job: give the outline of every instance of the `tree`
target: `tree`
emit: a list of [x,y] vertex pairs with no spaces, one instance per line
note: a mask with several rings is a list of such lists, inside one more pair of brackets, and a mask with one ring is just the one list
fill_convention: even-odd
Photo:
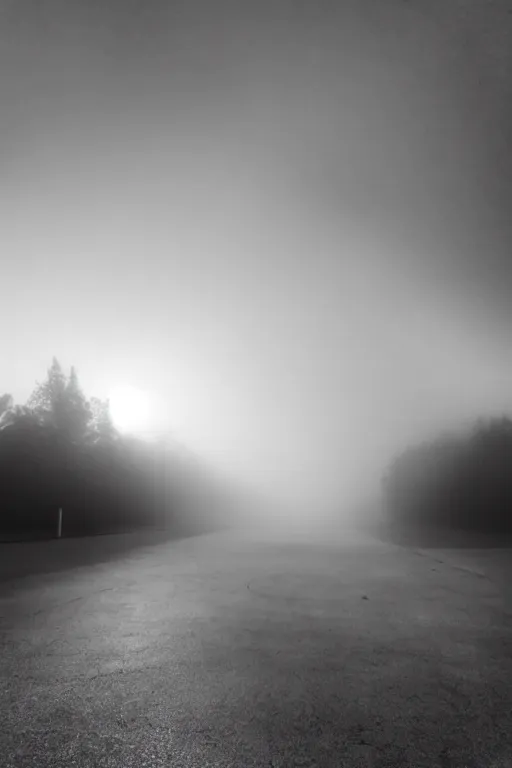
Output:
[[11,424],[13,420],[13,408],[14,408],[12,395],[8,394],[5,394],[0,397],[0,431],[6,426]]
[[37,384],[27,403],[27,407],[31,409],[43,423],[51,424],[61,436],[74,442],[82,440],[86,434],[88,425],[91,418],[91,409],[81,389],[75,368],[71,368],[69,379],[67,379],[58,360],[54,357],[48,372],[46,381]]
[[113,441],[118,437],[118,433],[114,426],[110,412],[110,404],[109,400],[102,400],[96,397],[92,397],[90,403],[91,414],[90,429],[89,433],[92,438],[93,442],[102,441]]
[[92,410],[84,395],[80,386],[75,368],[72,365],[69,379],[65,391],[63,401],[63,427],[72,441],[81,440],[86,436],[88,426],[92,416]]
[[13,397],[9,394],[5,394],[0,397],[0,417],[7,411],[13,408]]
[[51,416],[56,426],[60,426],[65,409],[64,404],[66,393],[67,384],[66,377],[57,359],[54,357],[47,374],[47,379],[42,383],[37,383],[35,388],[27,401],[27,407],[33,410],[43,416]]
[[21,429],[38,427],[42,425],[41,420],[33,409],[18,404],[17,405],[13,405],[2,413],[0,417],[0,431],[13,427],[16,427]]

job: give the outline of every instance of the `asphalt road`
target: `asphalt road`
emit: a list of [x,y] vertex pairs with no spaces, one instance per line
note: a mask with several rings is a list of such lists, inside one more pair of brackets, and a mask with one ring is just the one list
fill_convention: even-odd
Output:
[[[418,552],[379,542],[366,535],[339,531],[325,536],[297,535],[291,540],[230,532],[146,545],[117,555],[114,559],[58,570],[68,542],[61,540],[52,555],[57,571],[5,582],[0,600],[0,766],[37,768],[179,766],[289,768],[293,766],[352,767],[504,768],[512,765],[512,603],[506,575],[512,572],[507,552],[486,572],[493,553],[474,558],[471,552],[451,558],[450,552]],[[0,546],[0,557],[7,563],[9,545]]]

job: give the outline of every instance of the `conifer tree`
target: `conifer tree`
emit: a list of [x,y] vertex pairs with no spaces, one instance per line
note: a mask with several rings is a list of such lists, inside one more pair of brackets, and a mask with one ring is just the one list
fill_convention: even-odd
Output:
[[87,430],[87,426],[91,418],[91,409],[80,387],[76,371],[72,366],[69,378],[66,377],[58,360],[54,357],[45,381],[37,384],[33,392],[27,401],[27,405],[41,421],[54,427],[60,435],[73,441],[78,441],[84,438]]
[[118,434],[113,422],[110,412],[110,405],[109,400],[102,400],[96,397],[92,397],[90,402],[91,414],[90,431],[95,442],[99,440],[113,440],[117,438]]
[[65,397],[67,384],[66,377],[56,357],[54,357],[51,365],[47,373],[47,377],[45,381],[41,383],[38,382],[34,390],[27,401],[27,406],[42,416],[53,416],[57,425],[59,417],[64,409],[63,405]]

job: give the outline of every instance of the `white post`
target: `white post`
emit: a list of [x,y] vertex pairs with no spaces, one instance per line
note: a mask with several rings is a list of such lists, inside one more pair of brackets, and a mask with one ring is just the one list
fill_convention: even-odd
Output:
[[58,517],[57,536],[59,538],[61,537],[62,527],[62,508],[59,508]]

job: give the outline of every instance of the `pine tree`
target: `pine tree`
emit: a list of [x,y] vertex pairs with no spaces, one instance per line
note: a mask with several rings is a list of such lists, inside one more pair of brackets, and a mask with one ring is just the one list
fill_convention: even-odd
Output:
[[45,381],[37,384],[26,404],[41,421],[54,427],[61,436],[74,441],[81,440],[85,436],[91,416],[90,407],[80,387],[75,369],[72,367],[69,379],[67,379],[57,359],[54,357]]
[[52,416],[57,427],[64,410],[64,405],[67,383],[66,377],[56,357],[54,357],[47,374],[47,379],[42,383],[37,383],[33,392],[27,401],[27,406],[42,416]]
[[72,365],[64,396],[63,420],[64,422],[63,427],[70,438],[75,441],[81,440],[85,437],[92,414],[91,408],[84,395],[79,383],[76,370]]
[[117,431],[114,426],[110,412],[110,405],[109,400],[102,400],[96,397],[92,397],[90,402],[91,414],[90,430],[94,442],[101,440],[106,440],[110,441],[116,439],[118,435]]

